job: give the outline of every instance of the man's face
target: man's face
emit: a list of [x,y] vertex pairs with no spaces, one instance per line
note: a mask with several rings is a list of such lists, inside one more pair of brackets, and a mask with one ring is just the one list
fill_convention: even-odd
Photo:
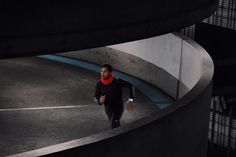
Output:
[[107,79],[109,77],[110,73],[106,67],[102,67],[104,68],[101,68],[101,78],[103,79]]

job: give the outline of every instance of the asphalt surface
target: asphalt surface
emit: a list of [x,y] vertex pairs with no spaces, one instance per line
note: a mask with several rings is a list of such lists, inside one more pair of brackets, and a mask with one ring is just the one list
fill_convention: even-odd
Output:
[[[110,125],[104,111],[103,106],[99,106],[94,103],[93,98],[95,85],[99,78],[99,74],[91,71],[65,64],[36,57],[30,57],[26,58],[21,58],[0,60],[0,156],[8,155],[22,152],[76,139],[110,129]],[[124,125],[160,109],[152,104],[150,99],[136,89],[136,107],[131,111],[125,111],[121,120],[121,125]],[[124,98],[128,98],[128,90],[124,90]],[[137,103],[139,102],[147,102],[145,103]]]

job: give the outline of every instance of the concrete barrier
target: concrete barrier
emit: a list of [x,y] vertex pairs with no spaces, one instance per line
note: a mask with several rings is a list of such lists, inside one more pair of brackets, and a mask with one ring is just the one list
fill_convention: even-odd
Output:
[[112,157],[131,156],[142,157],[146,156],[185,157],[202,157],[206,156],[208,129],[209,108],[210,104],[211,96],[212,79],[214,69],[212,60],[205,50],[195,42],[187,38],[177,34],[168,34],[163,36],[132,42],[117,45],[113,45],[106,48],[102,48],[77,52],[71,52],[63,55],[75,57],[99,64],[104,62],[113,63],[115,68],[124,72],[130,73],[135,76],[145,80],[151,84],[160,88],[177,100],[174,103],[160,111],[129,124],[122,126],[118,128],[83,138],[19,154],[13,156],[73,156],[87,157],[94,156]]

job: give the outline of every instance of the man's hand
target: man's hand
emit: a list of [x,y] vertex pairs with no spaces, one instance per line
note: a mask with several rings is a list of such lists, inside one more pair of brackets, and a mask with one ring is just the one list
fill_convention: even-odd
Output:
[[104,104],[105,100],[105,95],[104,95],[100,97],[100,104]]
[[134,104],[133,100],[129,99],[126,103],[126,108],[128,111],[133,109],[134,105]]

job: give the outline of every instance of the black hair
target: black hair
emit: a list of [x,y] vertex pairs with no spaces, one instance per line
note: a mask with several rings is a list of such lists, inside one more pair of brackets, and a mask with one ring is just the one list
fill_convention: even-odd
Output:
[[102,64],[101,68],[105,67],[106,68],[107,68],[109,72],[112,72],[113,69],[111,65],[109,64]]

